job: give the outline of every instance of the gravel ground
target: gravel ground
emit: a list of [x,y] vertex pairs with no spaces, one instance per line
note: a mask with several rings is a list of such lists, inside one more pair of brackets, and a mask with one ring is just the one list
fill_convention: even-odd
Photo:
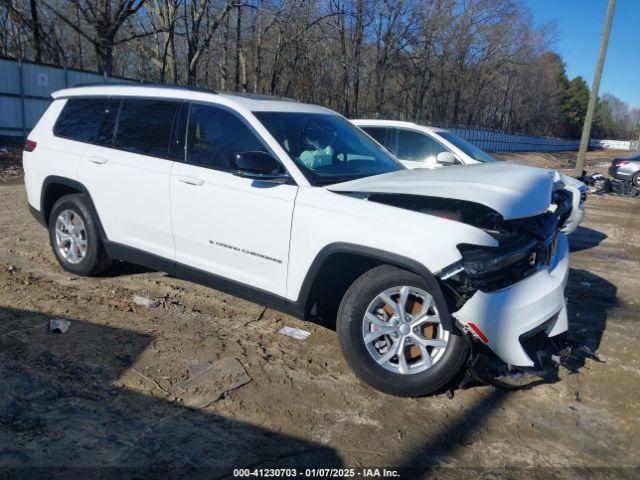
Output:
[[[451,400],[444,394],[418,399],[398,399],[375,391],[359,382],[342,361],[334,331],[158,272],[121,263],[101,278],[77,278],[59,268],[49,248],[47,234],[30,216],[20,175],[0,183],[0,387],[0,465],[4,474],[24,477],[23,467],[75,467],[61,476],[98,476],[115,472],[95,467],[128,467],[132,473],[202,474],[206,479],[230,476],[235,467],[312,466],[419,468],[404,478],[435,476],[442,478],[563,478],[636,477],[640,472],[640,360],[638,356],[640,306],[640,198],[590,197],[583,227],[571,238],[572,268],[567,292],[572,335],[597,353],[600,360],[584,359],[577,374],[561,369],[561,381],[518,391],[504,391],[481,385],[457,391]],[[195,367],[228,357],[235,357],[252,381],[220,395],[204,408],[185,408],[176,388]],[[516,155],[508,156],[524,163],[564,167],[572,155]],[[49,319],[67,318],[72,324],[64,335],[47,332]],[[277,333],[284,325],[311,331],[309,339],[299,340]],[[132,296],[142,294],[158,301],[156,309],[137,304]]]

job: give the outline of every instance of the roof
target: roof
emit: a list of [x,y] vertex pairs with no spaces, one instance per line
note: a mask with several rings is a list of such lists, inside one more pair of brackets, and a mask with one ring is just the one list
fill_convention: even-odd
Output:
[[352,119],[351,122],[360,127],[365,126],[394,127],[412,129],[427,132],[443,132],[448,130],[438,127],[424,126],[411,122],[391,120],[371,119]]
[[52,93],[53,99],[75,97],[116,96],[139,97],[166,98],[177,100],[185,100],[198,101],[228,106],[237,110],[260,111],[303,112],[308,113],[336,113],[331,110],[315,105],[301,103],[285,98],[251,94],[219,93],[203,89],[166,85],[141,85],[119,84],[97,84],[76,87],[60,90]]

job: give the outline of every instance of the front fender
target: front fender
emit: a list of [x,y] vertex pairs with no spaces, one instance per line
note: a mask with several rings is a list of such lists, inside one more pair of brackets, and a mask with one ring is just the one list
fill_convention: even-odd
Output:
[[392,263],[420,274],[437,272],[461,259],[457,244],[462,243],[490,246],[497,246],[497,241],[479,228],[443,218],[356,198],[315,187],[300,187],[293,215],[286,298],[294,300],[299,298],[308,273],[330,245],[346,245],[367,252],[373,252],[387,263]]

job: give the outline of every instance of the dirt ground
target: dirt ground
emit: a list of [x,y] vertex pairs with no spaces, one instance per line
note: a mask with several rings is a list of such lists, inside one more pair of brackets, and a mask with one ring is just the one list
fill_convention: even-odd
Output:
[[[116,472],[103,467],[127,467],[130,473],[225,478],[237,467],[384,467],[403,470],[403,477],[474,478],[636,478],[640,473],[640,355],[640,199],[591,195],[584,224],[571,239],[572,267],[567,292],[572,335],[599,355],[600,361],[586,358],[576,374],[562,368],[560,382],[510,392],[483,385],[456,391],[452,400],[443,394],[425,398],[401,399],[379,393],[359,382],[342,360],[334,331],[161,273],[121,263],[102,278],[78,278],[60,269],[49,248],[47,233],[30,215],[19,174],[0,184],[0,437],[0,476],[24,476],[28,466],[42,467],[48,477],[56,467],[75,467],[59,475],[101,477]],[[204,409],[183,408],[173,387],[188,376],[189,365],[235,356],[252,381],[225,394]],[[518,162],[561,168],[576,154],[517,155]],[[309,339],[298,340],[277,333],[285,325],[311,331]],[[47,323],[56,317],[72,321],[65,334],[48,333]],[[156,309],[136,305],[131,297],[146,292],[161,303]],[[609,151],[590,154],[592,162],[612,155]]]

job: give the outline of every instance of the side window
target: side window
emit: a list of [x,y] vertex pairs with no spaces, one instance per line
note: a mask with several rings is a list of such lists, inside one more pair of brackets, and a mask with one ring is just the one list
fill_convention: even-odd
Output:
[[254,151],[266,151],[263,145],[252,131],[233,113],[221,108],[196,104],[192,104],[188,123],[187,136],[187,163],[209,168],[226,171],[230,170],[230,159],[232,155],[239,152]]
[[409,130],[399,129],[398,134],[397,157],[403,160],[414,161],[424,161],[431,160],[435,161],[437,154],[448,151],[444,146],[424,133]]
[[120,110],[116,132],[115,147],[129,152],[158,157],[167,158],[171,136],[173,122],[178,108],[178,102],[148,99],[124,99]]
[[54,135],[80,141],[110,146],[113,141],[113,132],[119,101],[104,96],[103,98],[76,98],[69,99],[63,108],[53,128]]
[[393,153],[395,149],[395,130],[389,128],[379,127],[362,127],[363,130],[372,137],[379,143]]

